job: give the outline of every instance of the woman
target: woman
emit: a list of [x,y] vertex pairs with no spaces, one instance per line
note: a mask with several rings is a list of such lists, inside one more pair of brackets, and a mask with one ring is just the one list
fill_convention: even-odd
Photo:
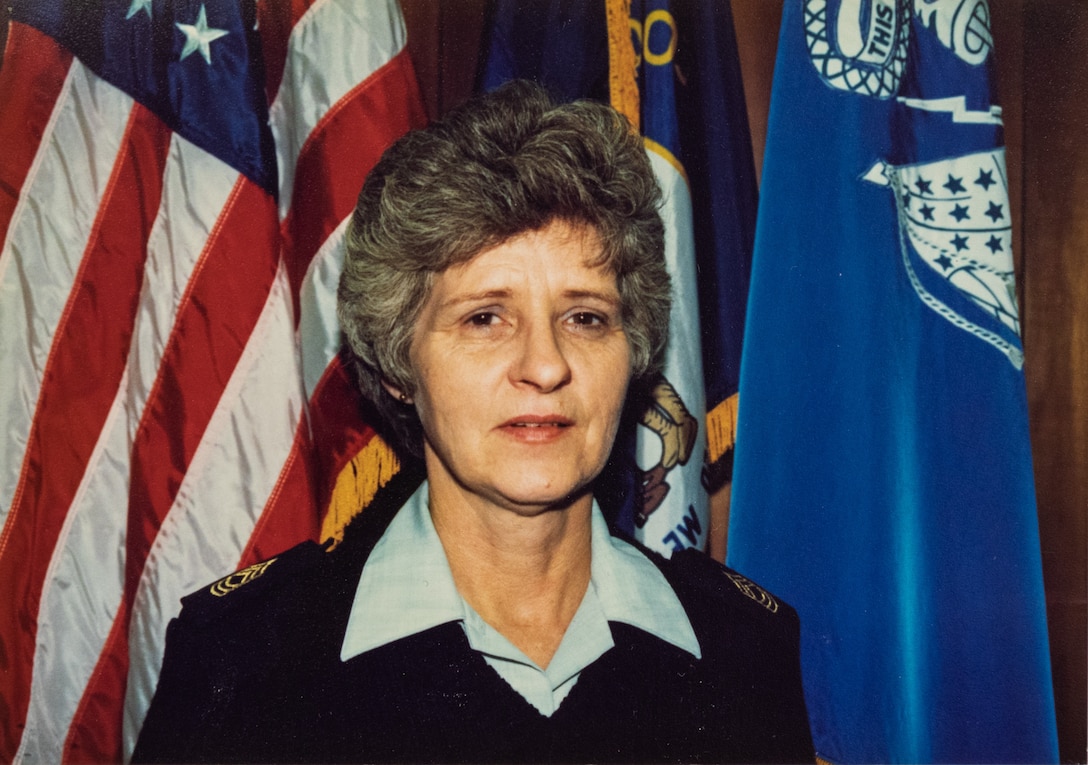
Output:
[[787,606],[696,552],[664,560],[612,535],[593,496],[630,399],[636,407],[645,382],[661,371],[670,300],[657,188],[639,139],[612,109],[588,102],[556,106],[536,87],[518,82],[467,104],[442,122],[405,137],[388,151],[366,180],[350,226],[338,314],[358,366],[360,384],[403,452],[419,457],[424,483],[403,470],[330,553],[312,543],[287,552],[224,598],[212,590],[190,596],[170,631],[162,675],[134,759],[186,761],[799,761],[813,758],[800,683],[796,616]]

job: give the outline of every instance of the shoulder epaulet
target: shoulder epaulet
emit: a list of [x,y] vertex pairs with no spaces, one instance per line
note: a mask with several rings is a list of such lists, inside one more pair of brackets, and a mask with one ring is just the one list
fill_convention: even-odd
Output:
[[722,564],[721,569],[725,575],[736,587],[742,593],[773,613],[777,613],[780,607],[779,602],[772,594],[754,582]]
[[793,611],[789,607],[773,594],[748,578],[697,550],[689,549],[675,553],[671,559],[680,571],[686,572],[694,585],[719,597],[730,600],[747,599],[771,614],[778,614],[783,611]]
[[263,575],[279,558],[275,557],[257,563],[235,572],[215,582],[207,588],[211,595],[218,597],[223,597],[243,586],[250,583]]
[[182,603],[187,614],[225,608],[228,604],[248,601],[257,596],[293,583],[325,559],[325,546],[311,542],[304,542],[273,557],[238,570],[184,597]]

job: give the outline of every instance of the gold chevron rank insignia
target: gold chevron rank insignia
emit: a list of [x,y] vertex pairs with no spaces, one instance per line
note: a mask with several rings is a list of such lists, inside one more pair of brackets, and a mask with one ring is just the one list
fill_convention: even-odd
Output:
[[221,597],[262,576],[265,572],[278,558],[273,558],[253,565],[233,573],[216,582],[209,587],[211,594]]
[[758,603],[773,613],[777,612],[779,607],[778,603],[772,595],[761,587],[745,577],[731,570],[725,570],[726,575],[739,590],[745,595]]

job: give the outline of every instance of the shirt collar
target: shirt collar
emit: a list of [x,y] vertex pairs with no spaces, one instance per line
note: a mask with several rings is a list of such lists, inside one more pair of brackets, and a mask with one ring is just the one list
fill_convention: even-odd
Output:
[[[365,563],[352,606],[341,651],[341,660],[346,661],[365,652],[446,623],[464,620],[465,604],[455,586],[448,562],[428,509],[428,487],[425,481],[395,516]],[[594,502],[591,531],[591,583],[606,620],[626,623],[651,634],[699,658],[702,652],[682,605],[658,568],[635,547],[611,535],[599,507]]]
[[697,658],[701,658],[699,643],[685,611],[675,593],[658,567],[634,546],[611,534],[601,511],[594,501],[591,536],[591,585],[595,590],[607,620],[628,624],[686,651]]

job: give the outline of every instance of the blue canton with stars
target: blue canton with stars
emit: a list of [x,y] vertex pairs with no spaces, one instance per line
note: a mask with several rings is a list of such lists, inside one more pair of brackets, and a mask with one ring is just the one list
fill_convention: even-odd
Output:
[[277,188],[276,158],[268,117],[254,1],[244,0],[17,0],[12,7],[12,20],[28,24],[53,37],[91,70],[150,109],[173,131],[227,163],[274,196]]

